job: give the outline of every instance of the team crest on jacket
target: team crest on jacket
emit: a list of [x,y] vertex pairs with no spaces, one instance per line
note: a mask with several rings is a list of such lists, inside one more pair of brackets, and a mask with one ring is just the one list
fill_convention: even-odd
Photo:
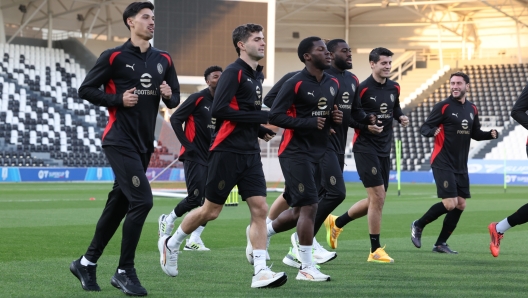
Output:
[[161,63],[158,63],[157,65],[157,69],[159,74],[162,74],[163,70],[163,65],[162,67]]
[[356,90],[356,88],[354,84],[351,84],[352,90],[352,92],[355,92]]
[[472,121],[474,118],[474,117],[473,113],[470,113],[470,117]]
[[394,94],[390,94],[391,103],[392,102],[394,102],[395,96],[394,98]]
[[330,92],[332,96],[335,96],[336,92],[335,94],[335,88],[334,90],[333,86],[330,87]]

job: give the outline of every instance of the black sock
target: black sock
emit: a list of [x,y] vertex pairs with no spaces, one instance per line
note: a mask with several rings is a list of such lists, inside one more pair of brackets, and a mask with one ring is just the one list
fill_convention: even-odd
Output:
[[440,202],[431,206],[429,210],[419,219],[415,222],[415,226],[422,229],[428,224],[434,221],[443,214],[448,213],[448,210],[447,210],[442,202]]
[[355,219],[351,218],[348,214],[348,211],[345,212],[345,213],[336,219],[335,223],[336,227],[341,228],[342,228],[351,221]]
[[435,245],[440,245],[446,243],[448,239],[455,229],[462,213],[464,211],[457,208],[454,208],[454,209],[447,213],[444,220],[442,229]]
[[380,239],[380,234],[368,234],[370,235],[371,247],[371,252],[373,253],[377,249],[381,247],[379,237]]
[[525,204],[517,211],[511,215],[507,218],[508,222],[512,228],[513,227],[528,222],[528,204]]

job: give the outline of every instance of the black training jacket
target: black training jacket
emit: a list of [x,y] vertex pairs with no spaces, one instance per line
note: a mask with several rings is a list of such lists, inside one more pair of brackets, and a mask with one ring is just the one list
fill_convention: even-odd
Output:
[[479,120],[477,107],[472,103],[466,99],[464,104],[450,96],[446,99],[436,104],[424,123],[421,127],[421,134],[426,137],[433,137],[436,130],[441,127],[440,133],[435,138],[434,150],[431,155],[431,167],[450,171],[460,174],[468,173],[467,164],[471,138],[478,141],[492,139],[491,132],[485,132],[480,129],[481,127]]
[[359,97],[359,80],[354,74],[348,71],[341,71],[333,67],[332,67],[324,71],[337,79],[339,83],[339,91],[337,99],[335,103],[343,113],[343,118],[342,125],[338,125],[334,127],[335,133],[330,136],[329,148],[339,154],[343,154],[345,153],[348,129],[353,120],[360,123],[368,124],[368,119],[366,113],[363,111]]
[[519,97],[512,108],[511,115],[517,122],[527,129],[528,129],[528,116],[525,111],[528,111],[528,84],[522,91],[521,95]]
[[[273,103],[270,113],[270,123],[285,129],[280,145],[278,153],[279,157],[283,157],[301,159],[307,159],[312,162],[320,162],[327,148],[330,128],[335,126],[332,120],[331,112],[338,96],[339,84],[337,79],[325,73],[319,83],[305,68],[297,74],[284,83]],[[322,130],[317,129],[317,117],[326,118],[325,125]]]
[[367,113],[375,113],[383,128],[382,132],[378,134],[372,134],[368,129],[366,125],[357,126],[354,122],[351,126],[355,128],[355,133],[353,141],[353,152],[367,153],[374,154],[381,157],[388,157],[390,154],[393,135],[393,119],[399,121],[399,117],[403,115],[399,102],[400,86],[394,81],[387,79],[384,84],[377,83],[371,75],[359,85],[359,95],[362,108]]
[[[109,115],[109,120],[102,137],[102,146],[110,145],[123,147],[134,148],[142,153],[153,152],[154,133],[161,95],[159,88],[164,80],[172,88],[172,95],[170,99],[162,99],[168,108],[174,108],[180,103],[180,87],[172,60],[168,53],[150,46],[146,53],[141,53],[139,47],[135,47],[129,39],[123,45],[104,51],[98,59],[94,67],[90,70],[78,91],[80,97],[95,105],[108,107]],[[138,103],[133,107],[123,107],[123,92],[136,87],[135,93],[138,97]],[[104,91],[98,89],[103,85]]]
[[[196,162],[203,165],[207,165],[211,136],[214,133],[215,125],[212,121],[211,114],[211,107],[213,98],[208,87],[198,92],[193,94],[188,97],[172,115],[170,119],[171,124],[176,135],[182,145],[179,155],[179,161],[187,160]],[[181,128],[183,123],[185,123],[185,129]]]
[[218,82],[212,107],[212,116],[216,122],[216,128],[211,142],[210,151],[225,151],[243,154],[250,154],[259,153],[260,149],[257,138],[263,136],[271,131],[259,125],[268,123],[268,111],[261,111],[262,103],[262,85],[260,78],[263,66],[258,66],[256,71],[251,68],[246,62],[239,58],[224,70]]

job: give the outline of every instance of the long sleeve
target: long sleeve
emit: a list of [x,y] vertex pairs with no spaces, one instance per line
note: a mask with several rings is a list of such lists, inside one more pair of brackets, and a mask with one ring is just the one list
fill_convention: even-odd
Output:
[[292,72],[288,73],[281,78],[271,89],[267,94],[264,99],[264,103],[266,106],[271,108],[275,99],[284,83],[296,74],[299,72],[297,70],[296,72]]
[[399,122],[400,122],[400,119],[398,119],[402,116],[404,116],[404,114],[401,108],[399,100],[400,93],[399,90],[399,85],[397,85],[398,87],[398,92],[395,99],[393,110],[393,118]]
[[181,144],[185,147],[187,151],[192,151],[195,147],[192,143],[188,138],[185,133],[182,126],[189,118],[195,108],[198,97],[193,95],[186,100],[184,102],[172,115],[170,119],[171,125],[177,137]]
[[280,90],[275,101],[274,102],[270,111],[270,123],[277,126],[284,128],[290,129],[301,128],[317,128],[317,118],[295,118],[290,109],[292,107],[296,97],[295,93],[294,88],[291,84],[286,83]]
[[528,84],[523,90],[521,94],[515,103],[512,109],[511,113],[511,117],[513,118],[526,129],[528,129],[528,116],[526,113],[528,110]]
[[433,137],[435,132],[439,126],[442,120],[443,115],[442,114],[441,110],[441,106],[442,105],[436,104],[432,110],[424,123],[421,127],[420,131],[423,136],[428,137]]
[[261,125],[260,124],[258,135],[259,138],[264,139],[265,135],[268,134],[273,135],[276,133],[272,131],[272,130],[265,127]]
[[[112,75],[112,68],[110,60],[112,53],[111,49],[103,52],[97,61],[94,67],[90,70],[78,91],[79,97],[86,100],[95,105],[108,107],[119,106],[123,105],[123,99],[122,101],[123,94],[113,94],[104,92],[100,88],[102,85],[106,86],[111,81]],[[115,85],[113,90],[115,93]]]
[[228,69],[223,72],[219,80],[215,94],[215,99],[212,105],[212,117],[229,120],[236,122],[255,123],[264,124],[268,122],[268,111],[240,111],[237,109],[235,96],[239,85],[237,72],[233,69]]
[[[475,113],[472,127],[471,136],[474,139],[478,141],[485,140],[489,140],[494,138],[491,135],[491,131],[487,131],[487,132],[481,130],[481,125],[479,120],[478,113]],[[497,138],[498,136],[498,131],[497,133]]]
[[170,86],[172,91],[172,95],[170,99],[164,99],[162,96],[162,99],[166,106],[171,109],[176,107],[179,105],[180,101],[180,86],[174,65],[171,58],[170,62],[170,66],[167,70],[165,74],[165,78],[166,83]]

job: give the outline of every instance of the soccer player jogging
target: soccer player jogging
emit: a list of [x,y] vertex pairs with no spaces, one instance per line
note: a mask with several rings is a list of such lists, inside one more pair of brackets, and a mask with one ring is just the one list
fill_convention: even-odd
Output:
[[470,198],[470,185],[467,164],[471,138],[478,141],[498,138],[498,132],[494,129],[488,132],[482,131],[477,107],[466,98],[470,80],[468,76],[462,72],[451,73],[450,80],[451,96],[435,105],[421,128],[421,134],[426,137],[435,137],[435,145],[431,157],[431,165],[437,189],[437,196],[443,200],[433,205],[421,218],[411,223],[411,241],[417,248],[421,248],[421,238],[424,227],[442,215],[446,214],[441,231],[432,251],[438,253],[457,254],[458,252],[451,249],[447,243],[448,238],[453,233],[466,206],[466,199]]
[[[222,68],[218,66],[211,66],[205,70],[204,77],[208,87],[200,91],[189,96],[185,101],[173,114],[170,119],[173,128],[182,146],[179,156],[179,160],[184,162],[185,178],[188,195],[168,215],[162,214],[158,220],[159,226],[158,233],[159,237],[166,235],[170,236],[173,229],[175,220],[193,209],[202,205],[205,191],[205,186],[207,175],[207,163],[209,152],[210,140],[215,128],[210,111],[217,83],[222,73]],[[204,244],[200,236],[205,227],[205,223],[196,229],[187,240],[184,250],[197,251],[208,251],[209,249]],[[185,129],[181,128],[185,122]]]
[[[131,34],[131,38],[121,46],[104,51],[86,77],[79,90],[80,97],[96,105],[108,107],[110,119],[102,137],[102,145],[116,178],[105,207],[97,224],[93,239],[85,254],[79,259],[71,262],[70,271],[79,279],[84,290],[91,291],[101,291],[96,279],[96,264],[124,217],[119,265],[110,282],[113,286],[132,296],[145,296],[147,292],[138,279],[134,265],[135,253],[146,217],[153,205],[153,195],[145,173],[153,150],[155,122],[158,114],[160,97],[168,108],[175,108],[180,102],[179,84],[171,57],[167,53],[152,47],[149,42],[154,32],[154,5],[150,2],[133,2],[123,11],[123,19]],[[105,91],[98,90],[101,85],[105,86]]]
[[318,37],[308,37],[301,41],[298,47],[298,57],[306,66],[303,70],[284,83],[277,96],[270,111],[270,123],[285,129],[278,152],[279,160],[285,180],[285,188],[284,197],[292,209],[284,211],[272,222],[267,225],[268,237],[297,227],[299,242],[297,255],[302,263],[296,279],[312,281],[330,281],[330,276],[324,274],[319,271],[312,259],[312,249],[314,221],[317,210],[318,194],[321,176],[320,161],[323,157],[327,147],[331,127],[341,124],[343,113],[337,109],[336,102],[339,85],[338,80],[323,72],[331,65],[331,57],[323,40]]
[[265,218],[268,210],[266,200],[266,185],[260,155],[260,149],[257,138],[259,137],[267,141],[271,139],[274,133],[260,125],[268,122],[268,112],[261,110],[262,102],[262,86],[259,78],[263,67],[258,65],[258,61],[264,57],[265,44],[262,26],[254,24],[245,24],[234,29],[232,37],[234,46],[240,58],[226,68],[219,79],[212,107],[212,117],[216,118],[216,127],[211,142],[208,164],[208,172],[203,206],[192,211],[186,216],[172,237],[165,235],[161,236],[158,242],[161,269],[169,276],[178,276],[177,261],[180,247],[185,237],[201,225],[218,217],[231,190],[237,185],[243,200],[247,202],[251,215],[251,222],[249,233],[253,249],[254,265],[254,272],[251,288],[275,287],[283,285],[288,279],[284,272],[274,273],[266,265],[266,233]]
[[397,119],[403,127],[408,126],[409,120],[402,112],[399,101],[400,87],[397,83],[389,79],[393,53],[385,48],[374,48],[369,55],[369,61],[373,74],[359,85],[359,95],[362,107],[366,113],[376,113],[378,121],[377,125],[360,125],[355,122],[355,133],[353,147],[354,157],[358,173],[367,191],[367,198],[357,202],[346,212],[340,217],[329,215],[325,221],[328,244],[333,248],[337,248],[337,239],[343,228],[350,221],[367,215],[371,246],[368,262],[387,263],[395,262],[380,245],[380,237],[382,213],[389,181],[391,144],[393,136],[392,121]]
[[[359,82],[356,76],[347,70],[352,68],[352,56],[350,46],[343,39],[333,39],[326,44],[332,58],[331,67],[324,71],[333,76],[339,81],[339,89],[336,104],[339,110],[343,112],[342,124],[333,128],[335,133],[331,134],[325,154],[321,164],[323,172],[321,186],[319,192],[320,198],[314,224],[314,236],[315,236],[327,217],[346,197],[346,190],[343,177],[344,161],[344,153],[346,146],[348,127],[353,120],[367,123],[371,121],[360,107],[358,87]],[[328,262],[337,256],[335,252],[330,252],[320,245],[314,237],[313,242],[313,257],[316,263],[320,264]],[[269,219],[275,219],[278,215],[273,217],[272,211],[276,212],[275,209],[283,208],[281,212],[289,207],[283,198],[279,196],[270,209]],[[283,263],[298,268],[301,264],[293,252],[297,249],[293,249],[283,259]],[[298,245],[297,234],[291,236],[293,248]],[[375,121],[375,115],[372,113],[373,121]],[[282,79],[271,90],[281,83]]]
[[[491,237],[490,248],[491,253],[494,257],[498,257],[500,250],[500,242],[502,239],[505,232],[512,227],[528,222],[528,204],[525,204],[517,211],[499,222],[493,222],[489,224],[488,229]],[[528,84],[523,90],[513,107],[510,115],[520,124],[525,128],[528,129],[528,116],[526,113],[528,110]],[[528,141],[527,143],[527,156],[528,154]]]

